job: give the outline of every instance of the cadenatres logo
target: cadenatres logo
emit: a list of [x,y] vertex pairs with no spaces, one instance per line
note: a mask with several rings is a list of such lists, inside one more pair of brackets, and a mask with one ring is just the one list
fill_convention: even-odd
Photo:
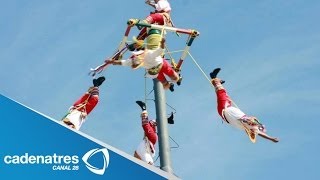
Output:
[[[24,155],[5,155],[3,158],[3,162],[8,165],[35,165],[33,164],[42,165],[52,165],[52,170],[57,171],[68,171],[68,170],[72,171],[76,171],[80,169],[79,162],[79,156],[77,155],[60,155],[56,153],[55,153],[48,155],[37,155],[26,153],[22,154]],[[109,154],[107,149],[105,148],[96,148],[89,151],[83,155],[82,159],[88,169],[92,172],[99,175],[103,175],[105,171],[109,164]],[[94,166],[88,162],[91,157],[100,152],[102,153],[103,166],[100,168]]]
[[[96,148],[89,151],[82,157],[82,159],[84,162],[87,168],[92,172],[99,175],[103,175],[105,171],[105,170],[108,166],[109,162],[109,154],[107,149],[105,148],[100,149]],[[103,167],[100,169],[96,167],[95,167],[88,163],[88,161],[90,158],[91,157],[97,153],[98,153],[101,152],[103,156]]]

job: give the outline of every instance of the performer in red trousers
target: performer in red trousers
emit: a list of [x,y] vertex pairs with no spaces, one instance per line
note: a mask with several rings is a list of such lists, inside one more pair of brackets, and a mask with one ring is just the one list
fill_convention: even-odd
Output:
[[266,129],[264,125],[260,123],[258,119],[256,117],[247,115],[243,112],[237,107],[234,104],[231,99],[228,95],[225,89],[222,85],[225,82],[216,77],[220,70],[220,68],[216,68],[210,74],[211,80],[212,78],[211,82],[215,88],[216,93],[217,97],[217,107],[219,115],[221,116],[224,121],[232,126],[245,131],[247,134],[250,140],[254,143],[256,142],[256,135],[260,135],[259,136],[276,143],[280,140],[278,138],[269,136],[266,132]]
[[145,103],[141,101],[136,101],[136,103],[140,106],[142,110],[141,117],[142,127],[144,131],[144,137],[143,139],[137,148],[134,153],[134,157],[135,157],[151,165],[155,164],[154,163],[153,158],[155,155],[155,147],[154,147],[157,141],[158,137],[156,132],[156,128],[157,124],[155,119],[149,119],[148,117],[148,113],[146,109]]
[[76,101],[69,109],[69,111],[67,115],[63,118],[62,122],[70,127],[75,128],[73,129],[79,130],[81,126],[84,122],[86,118],[90,113],[96,106],[99,100],[99,87],[105,80],[105,76],[104,78],[103,76],[96,79],[93,79],[93,86],[89,88],[87,92]]

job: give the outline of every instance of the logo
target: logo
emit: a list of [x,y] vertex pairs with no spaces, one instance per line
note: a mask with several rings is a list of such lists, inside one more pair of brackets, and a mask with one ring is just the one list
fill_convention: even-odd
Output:
[[[89,151],[82,157],[82,159],[84,162],[87,168],[92,172],[99,175],[103,175],[105,171],[105,170],[108,166],[109,162],[109,154],[107,149],[105,148],[100,149],[96,148]],[[103,161],[103,167],[100,169],[88,163],[88,161],[90,158],[91,157],[100,152],[102,153]]]
[[[44,155],[25,153],[21,155],[6,155],[3,157],[3,161],[5,164],[12,165],[48,165],[52,167],[51,169],[55,171],[77,171],[80,169],[79,162],[79,158],[80,159],[78,155],[61,155],[56,153]],[[99,175],[103,175],[105,171],[109,164],[109,154],[107,148],[96,148],[87,152],[83,155],[82,159],[86,166],[91,172]],[[102,156],[103,164],[102,168],[98,168],[89,163],[89,159],[99,152]],[[100,157],[95,155],[96,158],[91,158],[96,162],[98,162],[94,160],[100,160],[101,163],[101,159],[96,159]]]
[[52,170],[61,170],[65,171],[68,170],[72,170],[74,170],[72,171],[79,170],[78,162],[79,164],[79,157],[76,155],[71,155],[73,156],[67,155],[60,155],[56,153],[45,155],[37,155],[26,153],[22,154],[24,155],[5,155],[3,159],[5,164],[12,165],[31,165],[35,164],[40,165],[48,165],[52,166]]

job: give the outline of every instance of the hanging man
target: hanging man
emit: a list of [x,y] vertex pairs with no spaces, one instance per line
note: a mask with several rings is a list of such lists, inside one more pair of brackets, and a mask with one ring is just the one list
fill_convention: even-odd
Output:
[[86,118],[96,106],[99,100],[99,87],[105,80],[105,76],[104,78],[103,76],[96,79],[93,79],[93,86],[89,88],[87,92],[83,95],[69,108],[69,112],[67,114],[63,119],[62,122],[72,128],[79,130]]
[[223,81],[216,77],[220,70],[220,68],[216,68],[210,74],[211,80],[212,78],[211,82],[215,88],[216,93],[217,97],[217,107],[219,115],[220,115],[225,122],[237,128],[245,131],[252,142],[255,143],[256,141],[256,135],[258,135],[264,138],[272,141],[276,143],[279,141],[278,138],[267,135],[266,132],[265,126],[260,123],[256,117],[246,115],[245,113],[241,111],[238,107],[234,106],[233,107],[232,101],[228,95],[225,89],[222,85]]
[[142,127],[144,131],[144,137],[140,144],[138,146],[134,153],[134,157],[135,157],[151,165],[155,164],[154,163],[153,158],[155,155],[155,145],[157,141],[158,137],[156,132],[156,128],[157,124],[155,119],[149,119],[148,114],[145,103],[141,101],[136,101],[136,103],[140,106],[142,111],[141,115],[141,119]]

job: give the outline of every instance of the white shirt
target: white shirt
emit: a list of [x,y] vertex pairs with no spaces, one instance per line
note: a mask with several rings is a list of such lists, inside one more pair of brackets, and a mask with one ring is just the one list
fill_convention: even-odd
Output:
[[[163,59],[161,55],[164,53],[164,49],[163,49],[159,47],[158,48],[153,50],[148,50],[150,49],[145,50],[144,54],[138,55],[144,57],[142,61],[144,61],[143,62],[142,66],[147,69],[150,69],[158,65],[163,62]],[[131,66],[134,64],[138,64],[141,62],[137,62],[135,61],[140,61],[138,57],[133,57],[135,58],[130,58],[126,60],[121,60],[121,65],[126,66]]]
[[73,124],[75,129],[78,130],[79,130],[83,123],[84,123],[86,116],[86,114],[82,112],[77,110],[78,109],[73,109],[75,110],[71,110],[67,116],[66,116],[64,120],[66,120]]
[[155,155],[155,150],[153,144],[146,138],[144,138],[138,146],[136,150],[137,153],[144,162],[153,164],[153,158]]
[[242,124],[240,119],[244,116],[245,116],[245,113],[243,112],[238,108],[231,106],[226,108],[225,108],[223,112],[223,114],[225,118],[229,123],[231,125],[239,129],[244,130],[244,128]]
[[157,11],[161,11],[170,12],[171,10],[171,8],[169,2],[166,0],[159,0],[158,3],[155,4],[155,5]]

